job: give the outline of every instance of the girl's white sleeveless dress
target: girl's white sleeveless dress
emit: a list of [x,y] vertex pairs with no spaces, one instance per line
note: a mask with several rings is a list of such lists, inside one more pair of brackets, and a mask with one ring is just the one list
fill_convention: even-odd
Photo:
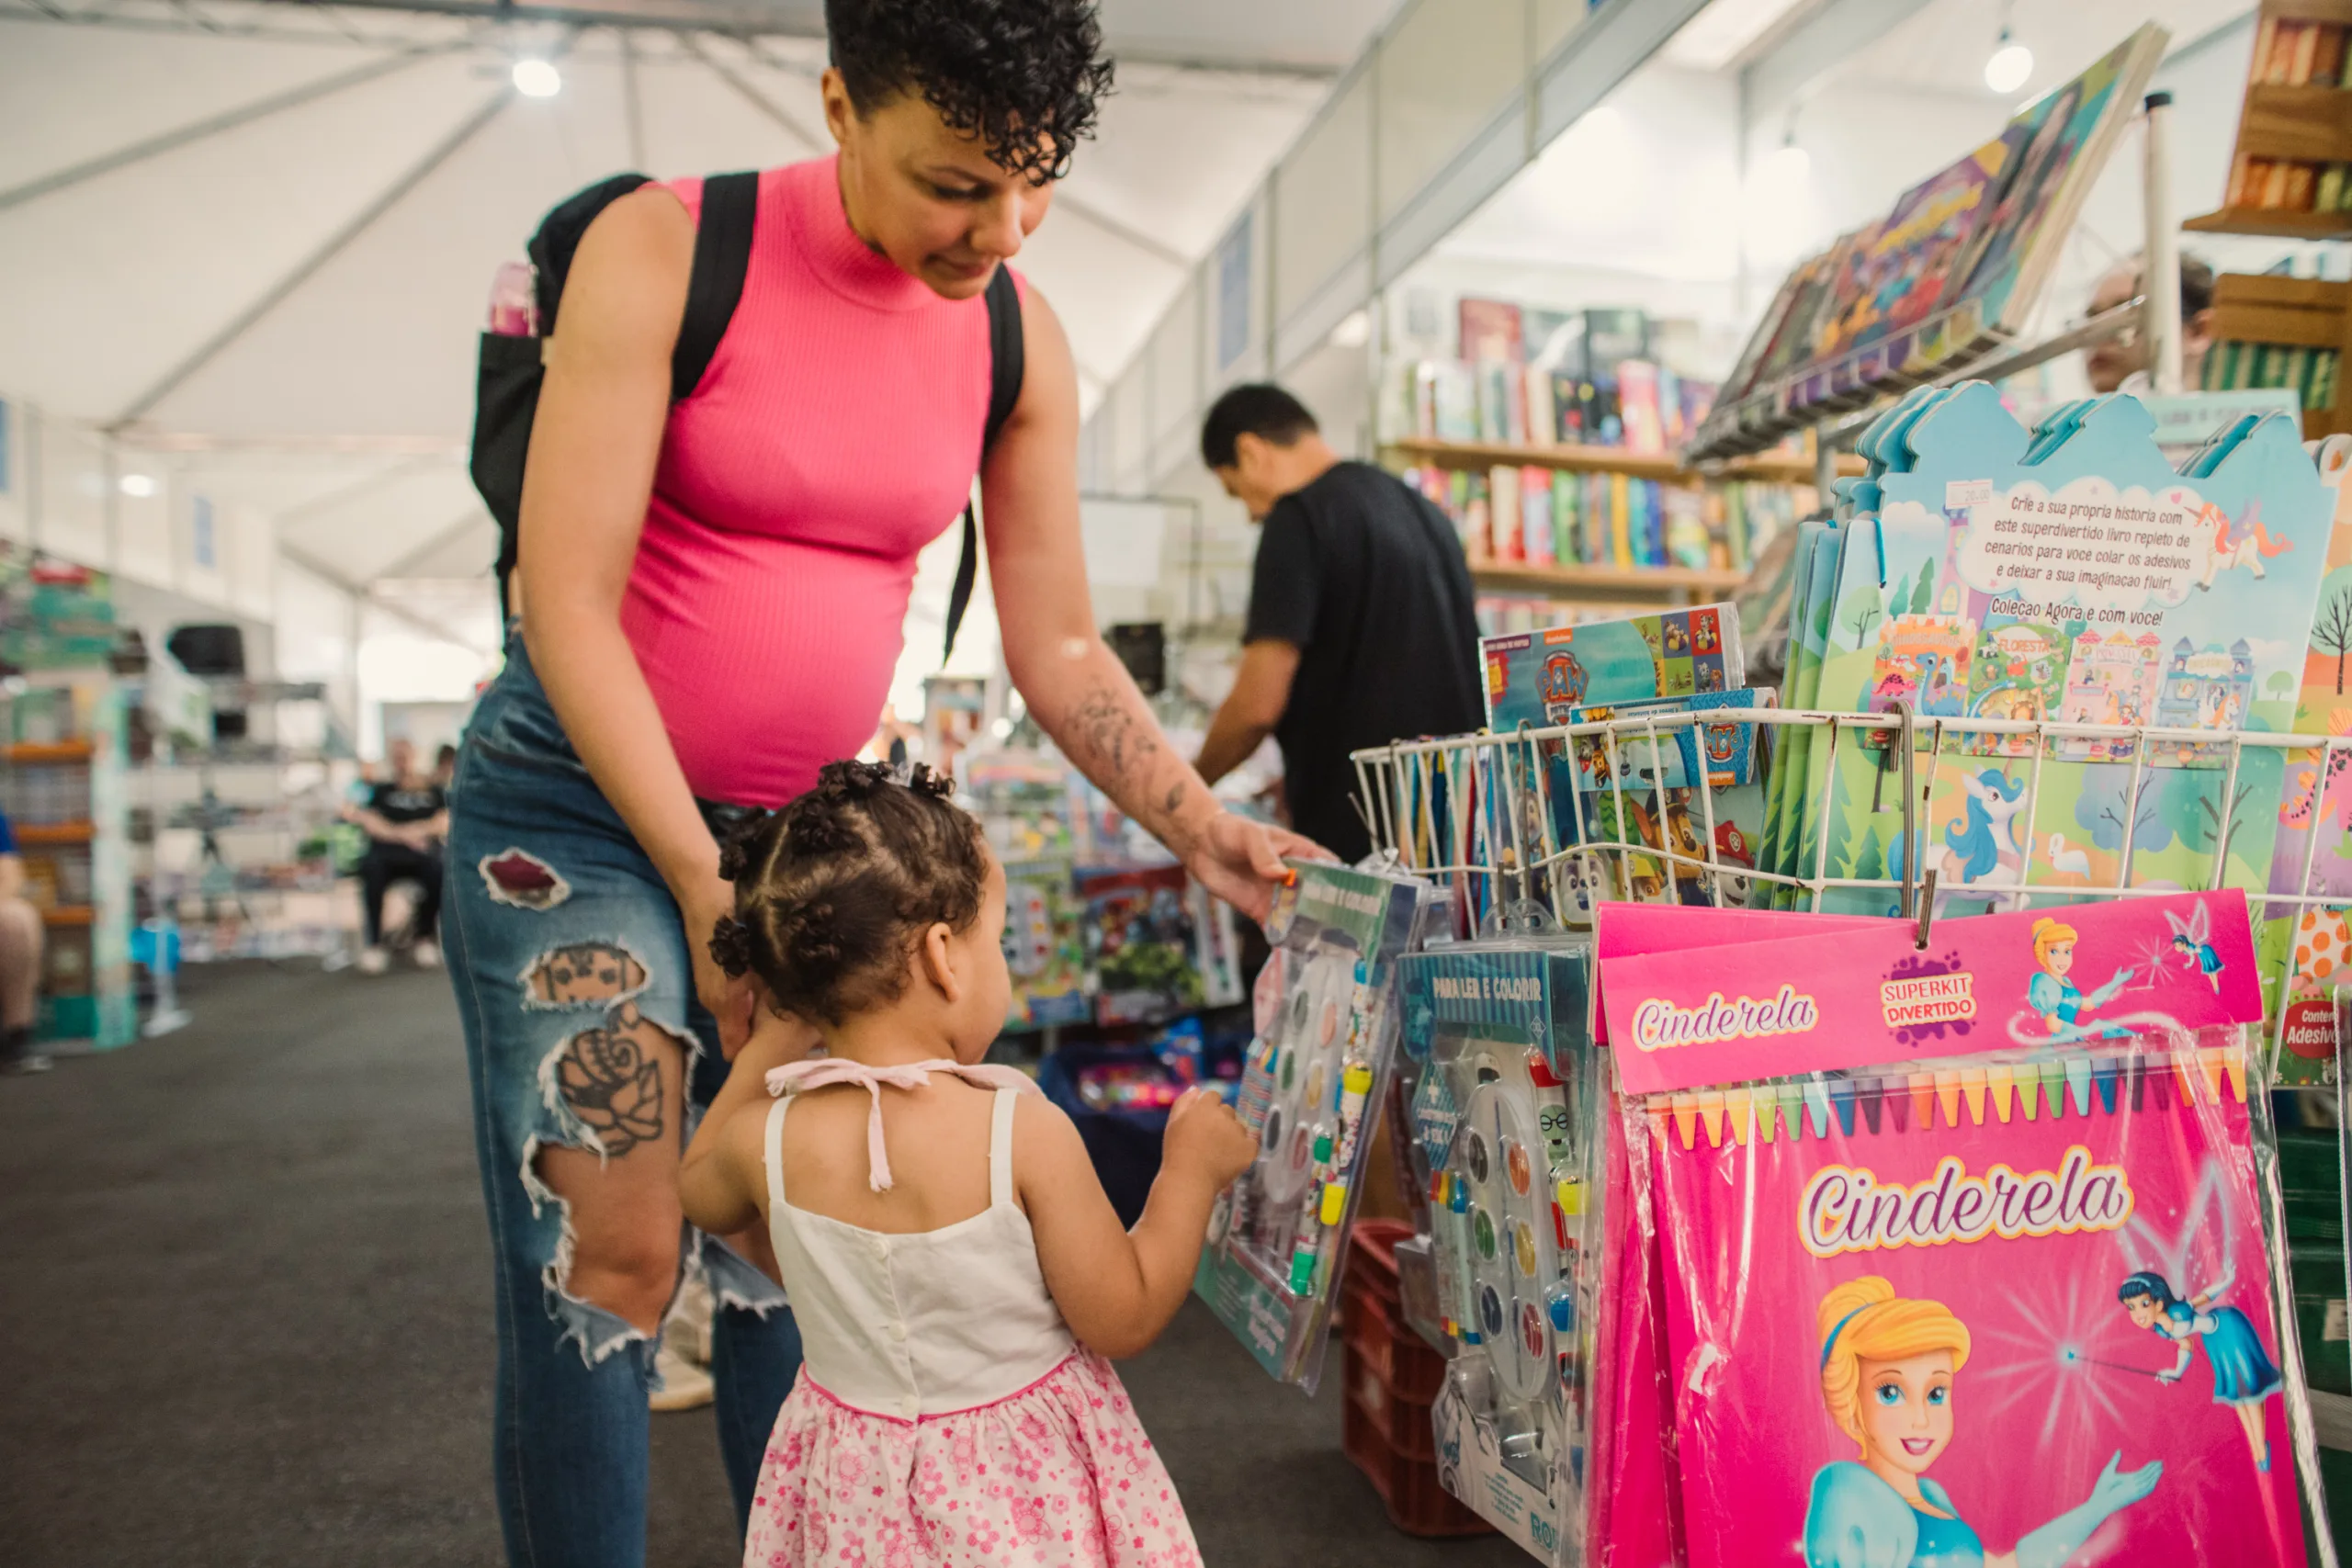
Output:
[[[792,1095],[811,1075],[785,1068],[770,1077],[785,1090],[767,1113],[764,1149],[771,1237],[803,1341],[806,1362],[776,1420],[751,1510],[746,1568],[1195,1568],[1201,1560],[1174,1488],[1109,1362],[1077,1344],[1046,1289],[1030,1225],[1012,1193],[1011,1134],[1017,1089],[999,1087],[991,1116],[989,1208],[959,1224],[912,1235],[880,1234],[790,1206],[783,1185],[780,1142]],[[910,1082],[907,1068],[876,1075],[839,1060],[822,1064],[825,1081],[859,1081],[876,1096],[871,1148],[880,1156],[879,1084]],[[1002,1071],[936,1060],[920,1067],[995,1083]],[[888,1186],[887,1158],[875,1159],[875,1181]]]

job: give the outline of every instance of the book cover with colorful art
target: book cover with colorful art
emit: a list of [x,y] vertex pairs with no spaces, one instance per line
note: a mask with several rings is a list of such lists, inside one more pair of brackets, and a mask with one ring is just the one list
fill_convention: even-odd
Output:
[[1580,706],[1730,690],[1746,684],[1736,614],[1730,604],[1715,604],[1482,638],[1488,728],[1500,732],[1557,724]]
[[2013,120],[2011,127],[2030,131],[2015,174],[1981,232],[1982,250],[1973,260],[1954,301],[1973,306],[1985,328],[2013,333],[2023,329],[2093,184],[2100,175],[2123,128],[2140,109],[2142,96],[2170,39],[2164,28],[2150,22],[2077,77],[2031,105]]
[[[2278,1045],[2276,1066],[2281,1082],[2310,1085],[2332,1078],[2336,1035],[2333,991],[2352,980],[2352,930],[2342,910],[2279,903],[2263,907],[2266,971],[2280,977],[2270,1002]],[[2339,435],[2312,445],[2321,479],[2333,500],[2333,525],[2301,671],[2293,731],[2302,735],[2352,739],[2352,438]],[[2352,746],[2288,752],[2268,889],[2275,894],[2352,901]]]
[[[1820,748],[1807,760],[1808,824],[1826,827],[1828,874],[1866,880],[1935,868],[1945,897],[2018,887],[2265,886],[2285,763],[2280,751],[2168,739],[2134,756],[2127,737],[2053,740],[2038,761],[2013,742],[1938,732],[1935,719],[2011,719],[2034,707],[2067,722],[2286,732],[2292,724],[2334,504],[2286,418],[2264,419],[2198,478],[2177,472],[2153,442],[2154,422],[2133,398],[2102,398],[2038,442],[2013,420],[1990,387],[1972,382],[1945,397],[1908,399],[1881,423],[1902,432],[1901,468],[1876,473],[1877,516],[1856,521],[1839,561],[1816,705],[1834,711],[1886,712],[1906,703],[1934,739],[1920,742],[1926,818],[1918,844],[1902,842],[1903,805],[1888,745]],[[1825,907],[1877,914],[1884,895],[1835,889]]]

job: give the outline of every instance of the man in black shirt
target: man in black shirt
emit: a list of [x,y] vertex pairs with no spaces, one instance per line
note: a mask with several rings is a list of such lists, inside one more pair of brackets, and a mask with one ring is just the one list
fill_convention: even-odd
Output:
[[401,737],[388,744],[386,776],[365,786],[364,803],[345,807],[345,816],[367,831],[371,842],[359,865],[366,941],[357,964],[363,974],[382,974],[389,965],[381,927],[386,893],[393,881],[406,879],[418,884],[419,895],[411,928],[414,938],[411,954],[422,967],[436,967],[440,957],[435,937],[443,882],[443,844],[447,829],[446,793],[434,776],[418,771],[414,743]]
[[1242,658],[1233,689],[1213,720],[1196,766],[1211,783],[1246,760],[1270,732],[1280,741],[1292,827],[1351,862],[1369,852],[1371,838],[1351,798],[1357,784],[1351,752],[1399,739],[1470,732],[1484,723],[1472,584],[1456,535],[1448,520],[1419,494],[1376,467],[1339,458],[1305,407],[1278,386],[1245,384],[1227,391],[1208,412],[1202,433],[1203,460],[1264,528],[1256,558]]

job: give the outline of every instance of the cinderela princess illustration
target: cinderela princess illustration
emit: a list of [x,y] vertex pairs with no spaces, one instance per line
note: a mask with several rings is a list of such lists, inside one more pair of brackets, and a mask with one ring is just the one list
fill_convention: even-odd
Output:
[[2035,959],[2042,972],[2033,976],[2029,987],[2029,1004],[2049,1030],[2051,1041],[2075,1041],[2098,1038],[2128,1038],[2131,1032],[2118,1026],[2082,1021],[2083,1016],[2098,1009],[2119,993],[2134,975],[2131,967],[2120,968],[2098,988],[2086,996],[2070,978],[2078,934],[2075,928],[2046,916],[2032,922],[2031,931]]
[[2271,1457],[2264,1425],[2264,1404],[2282,1386],[2283,1375],[2268,1355],[2251,1320],[2237,1307],[2216,1304],[2235,1282],[2234,1268],[2184,1302],[2177,1296],[2165,1276],[2150,1270],[2133,1273],[2120,1285],[2118,1295],[2135,1325],[2178,1345],[2175,1366],[2155,1375],[2165,1384],[2178,1384],[2192,1360],[2192,1344],[2202,1344],[2213,1374],[2214,1402],[2235,1409],[2258,1471],[2267,1472]]
[[1825,1295],[1817,1310],[1823,1398],[1832,1421],[1860,1446],[1860,1460],[1826,1464],[1815,1476],[1804,1531],[1808,1568],[2063,1568],[2109,1517],[2151,1495],[2162,1475],[2161,1462],[2120,1472],[2120,1452],[2109,1460],[2084,1503],[2027,1534],[2007,1553],[1989,1552],[1949,1494],[1926,1473],[1953,1438],[1955,1383],[1971,1353],[1970,1331],[1942,1303],[1899,1297],[1887,1279],[1870,1275],[1838,1285]]

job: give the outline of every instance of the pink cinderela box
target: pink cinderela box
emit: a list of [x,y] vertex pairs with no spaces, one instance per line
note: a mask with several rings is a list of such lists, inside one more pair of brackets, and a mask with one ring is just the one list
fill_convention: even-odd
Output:
[[[2243,895],[2177,896],[1943,922],[1923,953],[1902,924],[1730,946],[1666,937],[1680,953],[1602,957],[1601,1000],[1628,1111],[1629,1154],[1655,1235],[1639,1242],[1663,1294],[1661,1366],[1673,1441],[1657,1510],[1691,1568],[1799,1562],[1833,1568],[1969,1568],[2011,1557],[2020,1568],[2096,1564],[2301,1565],[2296,1476],[2311,1457],[2294,1346],[2282,1343],[2255,1163],[2242,1024],[2261,1015]],[[1644,1499],[1623,1488],[1597,1527],[1595,1559],[1646,1568],[1659,1545],[1637,1521]]]

